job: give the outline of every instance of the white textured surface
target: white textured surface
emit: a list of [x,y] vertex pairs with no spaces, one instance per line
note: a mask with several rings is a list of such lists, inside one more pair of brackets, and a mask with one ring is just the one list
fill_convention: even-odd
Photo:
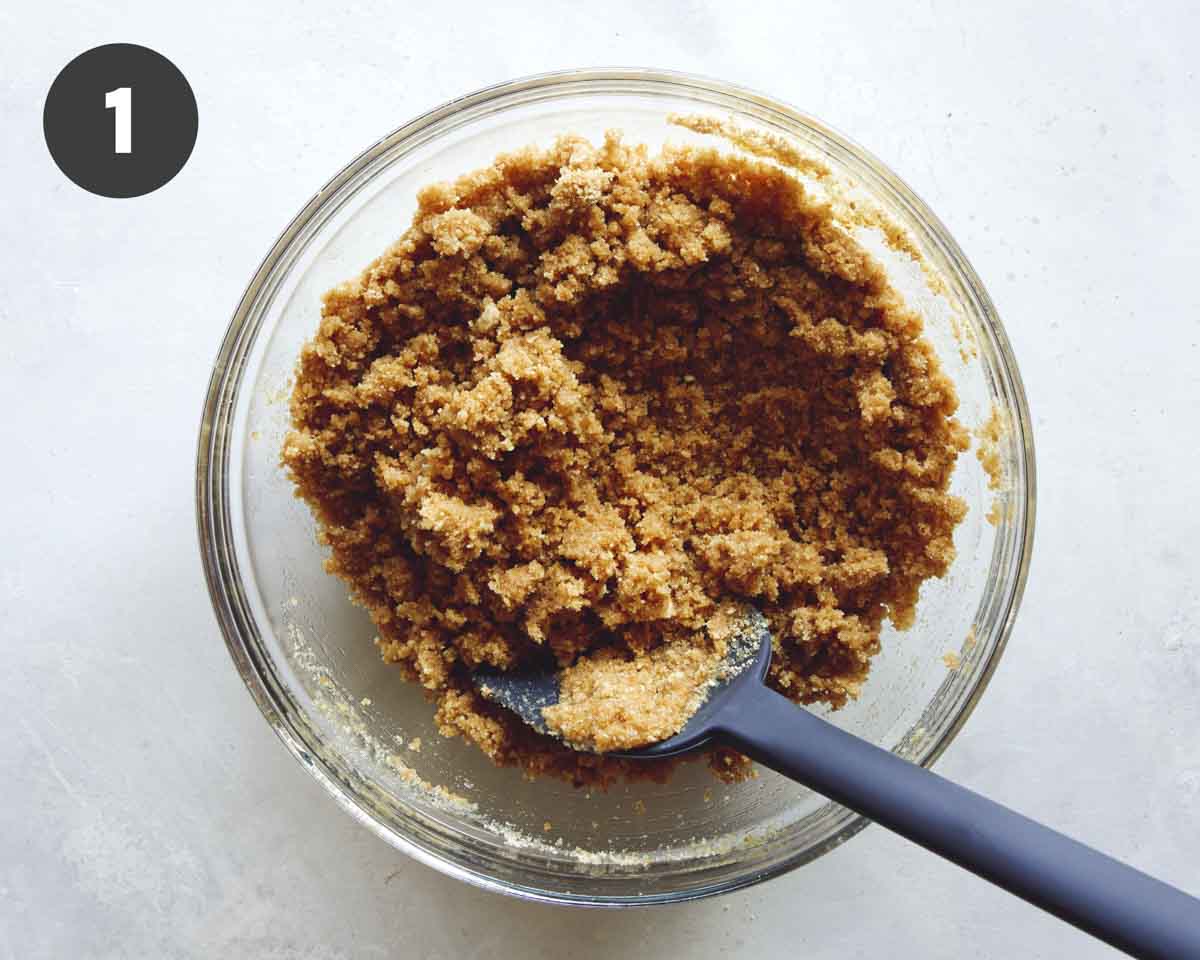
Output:
[[[729,898],[650,912],[579,912],[528,905],[466,888],[404,858],[345,817],[273,738],[230,665],[211,615],[196,550],[192,503],[194,439],[210,364],[237,296],[277,232],[325,178],[376,137],[438,102],[482,85],[545,69],[613,62],[703,72],[776,94],[851,134],[904,176],[944,219],[985,279],[1009,327],[1036,420],[1041,495],[1033,574],[1009,652],[982,704],[939,768],[944,773],[1200,894],[1200,528],[1197,400],[1200,395],[1200,114],[1195,62],[1200,23],[1194,4],[872,4],[779,5],[621,2],[576,9],[527,2],[506,18],[491,4],[400,4],[59,2],[0,7],[0,325],[0,532],[0,690],[6,719],[0,757],[0,957],[604,957],[624,954],[713,958],[735,949],[756,957],[1103,957],[1110,951],[876,828],[803,871]],[[120,202],[88,196],[60,176],[41,143],[42,98],[57,71],[81,50],[112,40],[146,43],[176,61],[199,98],[200,132],[194,156],[177,180],[150,197]]]

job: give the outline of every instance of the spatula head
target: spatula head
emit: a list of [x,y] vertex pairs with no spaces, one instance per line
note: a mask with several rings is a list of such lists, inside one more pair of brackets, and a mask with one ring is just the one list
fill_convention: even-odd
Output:
[[[635,758],[666,757],[685,752],[705,744],[719,727],[721,713],[743,704],[751,708],[755,693],[764,681],[771,656],[772,644],[768,621],[758,609],[748,607],[739,628],[727,643],[727,649],[716,682],[710,688],[706,699],[678,733],[668,739],[630,751],[612,754],[616,756]],[[559,702],[560,674],[552,670],[538,671],[534,670],[502,671],[491,668],[480,668],[473,675],[473,682],[484,697],[508,709],[540,733],[557,736],[547,727],[542,710]]]

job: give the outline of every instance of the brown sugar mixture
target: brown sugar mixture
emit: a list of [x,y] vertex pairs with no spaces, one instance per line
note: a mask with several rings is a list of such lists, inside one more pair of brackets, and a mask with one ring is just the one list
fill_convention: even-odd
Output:
[[[953,417],[957,400],[914,313],[889,285],[883,268],[838,225],[831,208],[776,165],[708,149],[670,146],[655,156],[610,134],[599,148],[576,136],[499,157],[487,169],[423,190],[411,227],[359,277],[327,293],[319,331],[300,356],[283,459],[332,553],[328,564],[375,620],[382,656],[431,693],[441,731],[471,739],[496,762],[600,785],[625,775],[665,777],[672,762],[632,762],[574,750],[531,729],[472,689],[469,672],[480,663],[507,669],[552,659],[569,670],[560,728],[592,746],[663,734],[650,706],[684,674],[701,687],[711,666],[709,624],[725,603],[749,601],[767,615],[776,641],[770,684],[797,701],[841,704],[856,694],[879,647],[880,624],[910,625],[922,581],[945,573],[953,558],[952,531],[967,507],[946,491],[967,433]],[[644,684],[646,711],[610,711],[603,691],[613,683]],[[721,776],[742,775],[748,763],[726,750],[710,758]]]

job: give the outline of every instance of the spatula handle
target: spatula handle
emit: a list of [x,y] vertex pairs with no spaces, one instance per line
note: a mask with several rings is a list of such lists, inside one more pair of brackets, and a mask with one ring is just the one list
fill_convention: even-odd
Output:
[[1131,955],[1149,960],[1200,960],[1200,900],[835,727],[765,687],[756,697],[737,698],[713,720],[720,739],[756,760],[988,880]]

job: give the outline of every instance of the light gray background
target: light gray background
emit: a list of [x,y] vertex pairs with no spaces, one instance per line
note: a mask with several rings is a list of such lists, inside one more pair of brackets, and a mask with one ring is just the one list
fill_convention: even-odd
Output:
[[[524,904],[467,888],[405,858],[345,817],[275,740],[232,669],[210,612],[196,549],[192,503],[195,436],[210,363],[242,287],[279,230],[327,177],[378,136],[446,98],[521,74],[580,65],[641,64],[700,72],[765,90],[847,131],[904,176],[944,219],[984,278],[1009,328],[1036,422],[1041,497],[1032,577],[1009,651],[982,704],[938,768],[944,773],[1200,894],[1200,524],[1197,402],[1200,397],[1200,141],[1195,57],[1200,25],[1194,4],[796,4],[616,2],[590,5],[459,3],[59,3],[0,6],[0,643],[0,953],[5,957],[578,957],[643,956],[868,957],[1103,957],[1110,951],[876,828],[798,873],[723,899],[650,912],[582,912]],[[113,41],[146,43],[169,56],[191,80],[200,106],[199,142],[186,169],[159,193],[128,201],[94,198],[69,183],[51,163],[40,135],[43,98],[58,69],[87,47]]]

